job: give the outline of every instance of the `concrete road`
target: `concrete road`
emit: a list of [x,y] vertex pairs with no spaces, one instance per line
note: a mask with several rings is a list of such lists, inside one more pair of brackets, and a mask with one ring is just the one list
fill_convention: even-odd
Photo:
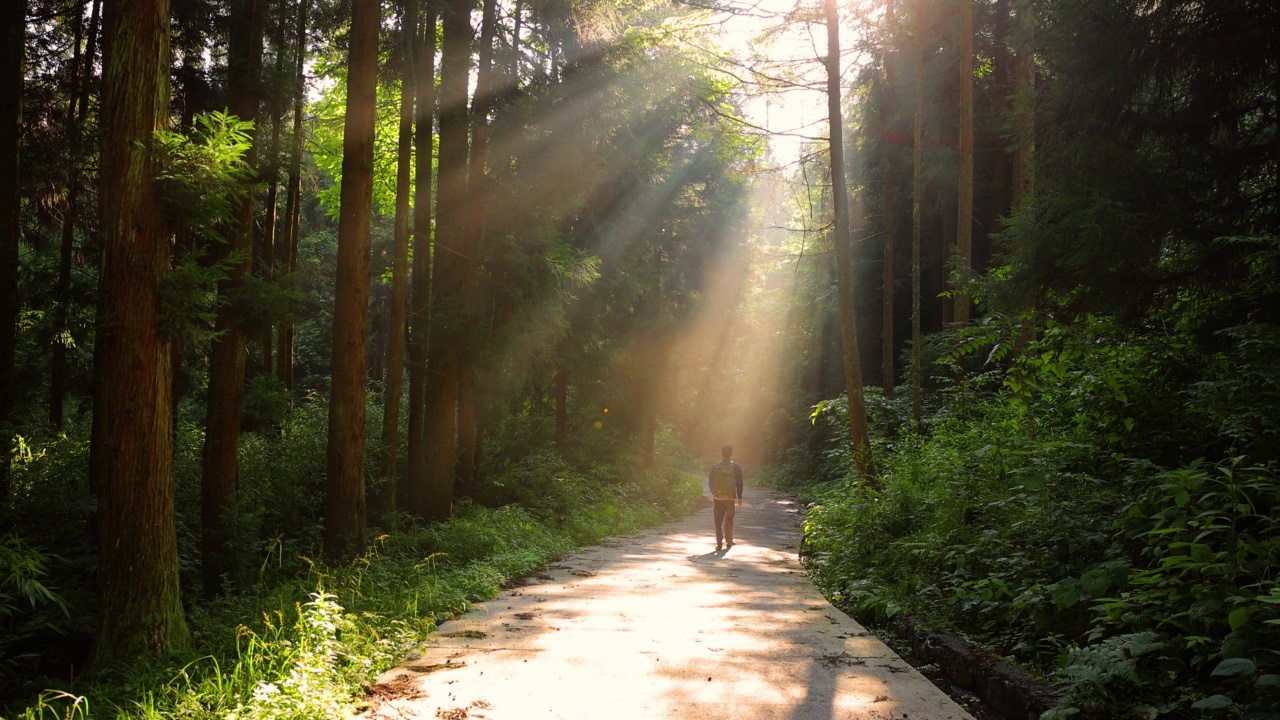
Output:
[[621,537],[564,558],[457,620],[442,625],[420,652],[381,676],[371,695],[367,718],[443,718],[619,720],[659,718],[749,720],[960,720],[973,718],[855,621],[829,604],[814,587],[797,562],[801,515],[792,501],[777,493],[749,487],[746,506],[737,512],[735,547],[716,554],[709,507],[685,519],[632,536]]

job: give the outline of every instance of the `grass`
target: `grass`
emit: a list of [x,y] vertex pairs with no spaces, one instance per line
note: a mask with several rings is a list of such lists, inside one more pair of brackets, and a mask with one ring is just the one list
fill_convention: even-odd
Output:
[[[248,436],[241,452],[244,493],[237,575],[228,596],[187,606],[192,648],[165,661],[121,667],[70,681],[38,679],[48,689],[0,715],[15,720],[73,720],[81,718],[341,718],[358,711],[353,701],[371,679],[406,655],[442,622],[497,594],[503,585],[578,547],[661,523],[690,510],[701,493],[698,476],[681,470],[687,460],[671,445],[656,468],[641,469],[620,439],[589,435],[595,450],[569,461],[541,437],[514,437],[514,427],[525,433],[538,422],[520,417],[494,434],[477,502],[460,502],[450,522],[422,524],[404,515],[385,516],[363,555],[347,565],[328,565],[313,557],[318,531],[314,464],[321,461],[323,436],[313,418],[304,417],[284,440],[271,442]],[[199,532],[182,519],[198,494],[183,469],[200,444],[187,437],[187,449],[179,451],[179,536],[186,598],[196,597],[193,554]],[[38,459],[31,467],[33,483],[46,479],[61,466],[43,467]],[[84,623],[91,604],[72,603],[69,620]],[[81,461],[64,453],[48,456],[64,464]],[[273,497],[289,498],[299,507],[282,507]]]

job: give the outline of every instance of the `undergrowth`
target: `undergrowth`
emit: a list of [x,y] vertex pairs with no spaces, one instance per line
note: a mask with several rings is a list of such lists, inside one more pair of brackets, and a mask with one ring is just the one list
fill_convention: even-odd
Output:
[[[873,390],[868,396],[879,475],[875,482],[857,476],[847,446],[847,411],[843,397],[819,404],[799,442],[771,472],[774,483],[796,489],[808,506],[805,544],[810,571],[827,596],[864,616],[909,613],[979,644],[1057,683],[1062,701],[1045,719],[1083,718],[1229,717],[1280,718],[1280,500],[1272,418],[1257,409],[1256,396],[1280,382],[1274,362],[1255,345],[1235,344],[1193,358],[1195,350],[1180,333],[1138,336],[1105,319],[1087,318],[1070,326],[1050,325],[1013,363],[992,362],[958,382],[937,382],[922,429],[911,429],[909,390],[890,400]],[[980,327],[970,348],[954,336],[942,340],[953,347],[1000,356]],[[1233,409],[1222,396],[1252,382],[1261,386]]]
[[[168,662],[121,667],[83,679],[75,674],[93,633],[92,546],[88,530],[92,508],[84,481],[87,428],[77,427],[25,455],[16,467],[17,486],[29,489],[14,503],[27,519],[0,547],[0,634],[7,642],[0,670],[13,704],[3,716],[26,720],[89,718],[329,718],[350,715],[353,695],[377,673],[391,666],[444,620],[496,595],[504,584],[575,548],[665,521],[690,509],[702,492],[669,432],[661,436],[663,459],[655,468],[642,468],[622,437],[586,435],[560,453],[549,441],[554,426],[532,409],[509,418],[489,436],[477,500],[460,502],[448,523],[422,524],[398,513],[381,518],[363,555],[350,564],[332,565],[319,561],[321,489],[325,439],[323,398],[311,398],[288,417],[280,435],[246,435],[241,452],[242,482],[232,592],[217,599],[186,604],[193,647]],[[190,425],[179,432],[175,463],[179,541],[184,599],[198,597],[200,434]],[[80,509],[55,518],[53,507]],[[61,675],[57,659],[71,667]],[[372,427],[366,437],[381,437]]]

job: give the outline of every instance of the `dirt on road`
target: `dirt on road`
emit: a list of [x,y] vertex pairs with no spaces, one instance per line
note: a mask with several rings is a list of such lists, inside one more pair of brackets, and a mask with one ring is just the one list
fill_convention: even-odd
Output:
[[381,676],[370,694],[365,718],[445,718],[618,720],[662,718],[748,720],[972,720],[971,716],[863,627],[824,600],[799,565],[800,512],[791,499],[768,490],[749,488],[736,520],[735,547],[715,553],[710,509],[640,534],[621,537],[565,557],[455,621],[443,624],[418,653]]

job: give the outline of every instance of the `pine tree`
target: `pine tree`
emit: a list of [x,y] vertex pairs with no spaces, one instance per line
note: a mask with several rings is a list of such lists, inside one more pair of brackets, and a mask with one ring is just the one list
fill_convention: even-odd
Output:
[[[285,245],[280,260],[281,275],[288,276],[296,270],[300,233],[301,197],[301,161],[304,135],[303,128],[306,98],[305,67],[307,52],[307,37],[306,32],[309,0],[299,0],[295,29],[295,65],[293,122],[292,133],[292,148],[290,157],[285,217],[286,227],[284,234]],[[278,331],[277,377],[287,390],[292,391],[294,386],[294,360],[295,328],[291,319],[285,319]]]
[[824,0],[828,45],[826,61],[830,164],[835,222],[832,240],[836,251],[838,297],[845,382],[848,399],[852,447],[859,477],[869,483],[874,482],[874,468],[865,408],[855,314],[849,204],[845,180],[840,68],[839,18],[835,0]]
[[26,27],[26,0],[10,0],[0,12],[0,80],[0,96],[9,99],[0,104],[0,501],[5,499],[9,491],[9,460],[13,434],[11,426],[14,396],[14,377],[16,354],[16,337],[19,299],[18,289],[19,246],[21,231],[21,186],[20,155],[22,132],[22,103],[25,57]]
[[[963,277],[969,273],[972,251],[974,150],[973,65],[973,0],[960,0],[960,105],[959,164],[957,234],[958,274]],[[970,301],[965,293],[957,293],[954,298],[954,321],[961,325],[968,324],[970,315]]]
[[174,520],[170,408],[169,341],[159,331],[160,285],[169,265],[169,237],[161,224],[155,177],[154,133],[166,127],[168,116],[169,44],[169,0],[137,0],[107,4],[104,19],[104,64],[102,102],[100,214],[102,250],[94,363],[94,396],[89,478],[97,498],[99,631],[94,644],[93,661],[96,666],[165,655],[186,645],[188,634],[179,595],[177,541]]
[[912,396],[912,415],[914,423],[919,426],[922,414],[921,321],[921,237],[923,181],[923,104],[924,40],[923,0],[917,0],[915,10],[914,53],[914,86],[912,210],[912,351],[911,374]]
[[333,332],[334,346],[329,419],[326,490],[324,508],[324,553],[333,558],[349,558],[363,548],[365,525],[364,459],[365,443],[365,383],[367,370],[366,327],[368,313],[370,237],[372,220],[373,166],[380,3],[376,0],[353,0],[345,117]]
[[445,519],[451,515],[454,490],[456,417],[464,299],[468,277],[476,260],[467,225],[468,92],[473,34],[470,18],[473,3],[469,0],[446,0],[442,12],[443,32],[439,92],[440,111],[436,238],[434,248],[427,391],[428,419],[426,430],[428,449],[426,518]]
[[[230,571],[231,554],[226,546],[232,540],[234,511],[237,499],[239,441],[241,426],[242,395],[247,357],[247,333],[239,323],[238,308],[232,301],[238,289],[246,284],[251,267],[254,230],[254,194],[247,191],[239,201],[225,250],[235,261],[228,278],[219,284],[219,295],[225,301],[218,311],[210,357],[205,442],[203,451],[202,500],[202,579],[206,596],[217,595],[222,589],[224,575]],[[243,120],[256,120],[258,115],[263,31],[263,0],[232,0],[228,57],[228,110]],[[257,133],[245,160],[252,166],[256,160]]]
[[384,462],[383,467],[386,478],[380,504],[384,510],[395,510],[398,476],[398,443],[404,368],[409,265],[410,205],[410,179],[412,167],[415,78],[417,19],[417,0],[406,0],[401,23],[403,58],[398,142],[391,305],[388,333],[383,423]]
[[406,510],[424,518],[429,511],[427,467],[428,450],[425,430],[427,414],[426,400],[429,317],[432,286],[431,270],[432,180],[435,97],[436,8],[433,0],[427,0],[419,51],[416,55],[417,106],[415,113],[415,144],[416,150],[414,220],[414,244],[409,345],[409,405],[406,476],[402,493]]

